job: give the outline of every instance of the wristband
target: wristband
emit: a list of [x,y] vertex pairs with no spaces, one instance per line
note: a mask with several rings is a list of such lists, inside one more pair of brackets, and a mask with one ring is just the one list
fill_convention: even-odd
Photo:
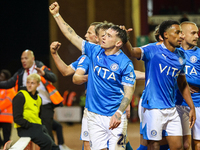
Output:
[[119,110],[115,111],[121,114],[120,115],[124,114]]
[[52,16],[55,18],[57,17],[61,14],[58,13]]

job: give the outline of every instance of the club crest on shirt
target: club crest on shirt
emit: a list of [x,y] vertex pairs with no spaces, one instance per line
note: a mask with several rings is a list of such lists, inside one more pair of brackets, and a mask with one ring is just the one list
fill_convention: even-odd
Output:
[[195,56],[191,56],[190,59],[191,64],[192,63],[196,63],[197,61],[197,57]]
[[85,57],[83,57],[79,60],[78,64],[84,63],[83,62],[85,59]]
[[110,67],[112,71],[117,71],[119,68],[118,64],[115,63],[110,66]]
[[182,57],[179,57],[179,62],[182,66],[183,65],[183,61]]
[[157,135],[157,131],[156,130],[152,130],[151,133],[152,136],[156,136]]
[[85,130],[83,134],[86,138],[88,136],[88,132],[86,131]]

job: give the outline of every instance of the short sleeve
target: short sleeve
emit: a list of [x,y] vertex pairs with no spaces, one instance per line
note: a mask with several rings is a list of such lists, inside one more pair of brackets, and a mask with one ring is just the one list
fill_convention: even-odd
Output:
[[95,46],[98,46],[96,44],[88,42],[84,40],[82,44],[82,54],[85,55],[87,55],[90,59],[92,55],[95,50],[95,48],[94,50]]
[[136,76],[134,70],[134,68],[132,62],[128,62],[124,69],[123,68],[122,79],[122,85],[131,86],[133,86],[135,82]]
[[141,47],[140,47],[142,51],[141,59],[144,61],[147,61],[151,59],[153,55],[156,50],[156,46],[154,45],[146,45]]
[[86,74],[88,71],[90,61],[89,57],[85,56],[87,55],[82,55],[82,56],[79,60],[78,64],[77,69],[81,69],[85,71]]

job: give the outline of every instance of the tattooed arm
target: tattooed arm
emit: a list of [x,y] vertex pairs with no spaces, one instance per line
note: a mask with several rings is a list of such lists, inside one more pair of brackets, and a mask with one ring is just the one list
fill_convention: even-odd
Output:
[[80,50],[82,50],[82,45],[83,39],[79,37],[76,33],[64,20],[59,13],[59,8],[60,8],[57,2],[52,3],[49,7],[49,10],[51,14],[52,14],[60,29],[66,38],[74,45]]
[[121,114],[119,112],[123,113],[126,109],[130,103],[132,98],[133,93],[134,93],[136,82],[135,83],[133,87],[128,86],[124,86],[124,96],[122,100],[119,108],[111,118],[110,125],[109,129],[113,129],[118,127],[120,125],[121,121]]

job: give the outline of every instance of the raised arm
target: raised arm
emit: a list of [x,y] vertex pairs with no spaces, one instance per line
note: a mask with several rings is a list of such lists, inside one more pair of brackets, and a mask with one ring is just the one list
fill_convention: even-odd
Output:
[[56,66],[63,76],[67,76],[71,75],[75,73],[74,69],[73,69],[68,65],[64,63],[66,62],[63,62],[63,61],[60,57],[57,52],[59,49],[61,45],[61,43],[57,42],[52,42],[52,44],[50,46],[50,51],[53,59],[56,65]]
[[124,96],[119,107],[119,108],[111,118],[110,125],[109,129],[113,129],[118,127],[120,125],[121,121],[121,115],[123,115],[119,113],[123,113],[126,109],[130,103],[132,99],[133,94],[135,90],[136,81],[133,87],[129,86],[125,86],[124,84]]
[[[142,52],[140,48],[136,47],[133,48],[130,42],[129,43],[129,39],[126,44],[123,45],[122,50],[126,53],[128,57],[132,57],[140,59],[141,57]],[[132,30],[132,28],[126,29],[127,28],[123,25],[121,25],[120,28],[126,31],[129,36],[129,32],[133,31]]]
[[52,3],[49,7],[49,10],[50,12],[53,16],[60,29],[66,38],[81,51],[82,49],[82,45],[83,39],[78,36],[75,32],[64,20],[59,13],[59,8],[60,8],[57,2]]
[[137,71],[139,70],[134,70],[136,76],[136,80],[145,80],[145,72]]
[[142,51],[141,50],[139,47],[132,47],[131,43],[128,41],[127,42],[127,43],[123,45],[123,51],[124,51],[128,52],[128,56],[133,57],[139,59],[141,58]]
[[196,118],[195,108],[192,100],[189,87],[187,82],[186,79],[185,75],[179,75],[177,79],[177,83],[180,91],[183,97],[190,108],[189,119],[189,124],[190,128],[192,128],[195,122]]

